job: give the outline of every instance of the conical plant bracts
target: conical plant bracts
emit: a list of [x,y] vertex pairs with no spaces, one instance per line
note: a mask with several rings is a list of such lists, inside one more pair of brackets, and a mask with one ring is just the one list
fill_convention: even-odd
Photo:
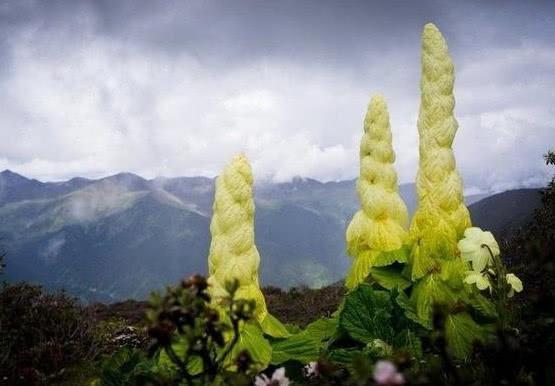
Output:
[[434,309],[442,308],[445,312],[445,336],[450,353],[461,359],[470,353],[474,341],[484,341],[488,335],[487,328],[476,323],[468,310],[473,307],[478,314],[492,307],[463,283],[467,266],[458,252],[457,243],[471,224],[468,210],[464,204],[462,180],[456,168],[452,145],[458,126],[453,114],[455,102],[453,93],[454,77],[454,67],[444,38],[434,24],[427,24],[422,35],[422,59],[421,104],[418,122],[420,163],[416,183],[418,199],[418,207],[412,220],[409,234],[412,246],[409,266],[414,284],[410,297],[417,317],[426,325],[431,326]]
[[253,177],[251,167],[246,157],[242,154],[233,158],[216,180],[215,195],[210,231],[212,236],[208,260],[210,293],[214,302],[218,303],[227,296],[226,283],[237,281],[238,287],[235,296],[239,299],[253,300],[256,302],[255,317],[266,334],[274,336],[287,336],[288,334],[284,326],[268,313],[265,300],[259,285],[258,273],[260,262],[260,256],[255,244],[254,227],[254,217],[255,209],[253,197]]
[[360,175],[356,185],[361,208],[354,216],[346,231],[347,251],[354,259],[346,280],[347,288],[352,289],[365,280],[371,271],[372,267],[382,267],[396,262],[406,262],[406,254],[403,249],[407,236],[408,214],[406,206],[398,193],[397,175],[393,165],[395,160],[388,112],[385,100],[381,95],[376,95],[371,100],[364,122],[364,133],[361,140],[360,149]]
[[438,29],[432,24],[427,24],[422,35],[422,58],[421,103],[418,121],[420,162],[416,182],[418,206],[411,223],[410,234],[414,246],[412,266],[412,278],[416,279],[435,269],[434,264],[439,259],[450,259],[455,258],[457,241],[462,237],[465,229],[471,226],[469,212],[464,204],[462,180],[457,170],[452,146],[458,125],[453,113],[455,104],[453,92],[454,80],[454,66],[445,40]]

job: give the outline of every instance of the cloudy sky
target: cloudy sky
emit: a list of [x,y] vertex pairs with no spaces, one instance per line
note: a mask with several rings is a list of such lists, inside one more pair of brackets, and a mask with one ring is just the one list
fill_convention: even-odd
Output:
[[215,175],[233,154],[244,150],[251,160],[258,180],[285,181],[297,175],[328,181],[356,177],[358,166],[358,147],[365,110],[372,93],[382,92],[388,100],[401,183],[413,181],[417,166],[417,143],[416,121],[419,102],[420,36],[423,25],[432,20],[446,36],[456,67],[456,115],[461,125],[455,141],[456,158],[469,193],[543,184],[550,175],[540,156],[555,143],[555,1],[433,1],[219,0],[171,1],[107,0],[76,1],[1,0],[0,7],[0,167],[43,180],[60,180],[75,176],[98,177],[126,170],[145,176]]

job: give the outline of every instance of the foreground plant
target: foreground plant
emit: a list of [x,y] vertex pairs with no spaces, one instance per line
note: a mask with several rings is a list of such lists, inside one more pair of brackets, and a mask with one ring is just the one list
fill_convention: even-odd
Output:
[[[418,206],[411,223],[410,234],[412,245],[410,260],[410,272],[414,285],[410,297],[418,318],[426,325],[431,327],[433,309],[434,305],[445,305],[449,311],[445,325],[448,347],[452,355],[461,358],[469,354],[475,341],[485,341],[487,332],[475,321],[471,307],[484,311],[485,299],[475,302],[477,296],[471,296],[472,291],[463,281],[468,268],[458,251],[457,244],[471,224],[468,210],[464,204],[462,181],[456,167],[452,146],[458,124],[453,114],[455,102],[453,93],[454,77],[454,67],[444,38],[434,24],[427,24],[422,35],[422,61],[421,102],[418,126],[420,145],[420,160],[416,183],[418,200]],[[486,306],[488,317],[493,317]]]
[[388,272],[372,267],[382,267],[397,263],[407,263],[407,253],[404,247],[407,237],[408,214],[406,206],[398,193],[397,176],[393,164],[395,160],[395,155],[392,145],[392,138],[386,102],[381,95],[376,95],[371,100],[364,122],[364,132],[360,146],[360,176],[357,182],[357,190],[361,208],[354,216],[346,231],[347,251],[354,259],[345,281],[346,288],[352,289],[362,282],[373,272],[373,277],[387,287],[392,289],[391,283],[382,279]]
[[[446,262],[453,262],[452,269],[462,268],[462,264],[457,264],[457,243],[471,223],[468,209],[464,206],[462,181],[457,171],[453,152],[451,148],[458,125],[453,113],[455,103],[453,94],[454,76],[454,67],[445,40],[437,28],[432,24],[427,24],[422,35],[422,68],[420,113],[418,120],[420,162],[416,180],[418,206],[411,222],[410,235],[413,246],[411,257],[411,273],[413,281],[419,279],[440,273]],[[419,316],[429,319],[430,308],[418,308]]]
[[[225,300],[226,311],[222,312],[211,305],[206,278],[195,274],[175,287],[169,287],[163,295],[156,293],[152,295],[147,312],[147,331],[152,341],[147,354],[140,350],[120,350],[106,359],[103,363],[99,378],[92,384],[97,386],[160,385],[249,385],[257,371],[258,365],[248,352],[240,348],[240,328],[252,319],[255,306],[253,300],[235,299],[235,292],[238,288],[236,282],[231,282],[226,285],[228,296]],[[227,333],[229,340],[223,339]]]

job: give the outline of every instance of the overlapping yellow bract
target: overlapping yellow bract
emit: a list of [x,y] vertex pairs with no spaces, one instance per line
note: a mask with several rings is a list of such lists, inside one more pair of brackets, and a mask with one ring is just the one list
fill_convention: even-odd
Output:
[[392,138],[387,107],[384,98],[380,95],[376,95],[371,100],[364,122],[364,133],[361,140],[360,149],[360,176],[357,182],[357,190],[360,202],[361,208],[354,216],[346,231],[347,250],[354,260],[346,279],[346,288],[353,288],[365,280],[369,274],[372,267],[381,265],[375,260],[381,252],[398,250],[403,246],[407,236],[408,214],[406,206],[398,193],[397,175],[393,166],[395,155],[392,145]]
[[471,226],[469,212],[464,204],[462,180],[456,169],[455,157],[451,148],[458,125],[453,113],[455,102],[453,93],[454,79],[454,68],[445,40],[438,29],[432,24],[427,24],[422,35],[422,58],[421,103],[418,121],[418,128],[420,141],[419,150],[420,160],[416,183],[418,199],[418,207],[410,225],[410,236],[413,243],[412,278],[416,279],[435,269],[435,260],[440,259],[453,259],[456,254],[457,242],[462,236],[465,229]]
[[256,320],[260,323],[262,330],[270,335],[279,336],[287,335],[285,328],[273,317],[268,313],[265,300],[259,285],[258,271],[260,263],[260,256],[255,244],[254,225],[253,177],[251,167],[246,157],[242,154],[233,158],[216,180],[215,194],[210,231],[212,236],[208,260],[209,270],[209,288],[213,301],[217,304],[228,295],[225,287],[226,283],[237,280],[239,286],[235,296],[239,299],[247,299],[256,301],[255,316]]

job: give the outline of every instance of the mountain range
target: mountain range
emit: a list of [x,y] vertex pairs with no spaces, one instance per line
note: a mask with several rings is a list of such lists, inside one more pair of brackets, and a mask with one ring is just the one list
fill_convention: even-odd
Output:
[[[129,298],[144,298],[150,291],[161,288],[195,272],[206,273],[206,259],[210,240],[209,227],[215,179],[203,177],[156,178],[148,180],[130,173],[122,173],[99,179],[74,178],[63,182],[40,182],[7,170],[0,173],[0,244],[6,253],[6,278],[10,281],[23,280],[42,284],[48,288],[62,288],[86,301],[113,301]],[[354,180],[325,183],[305,178],[296,178],[287,183],[263,183],[255,187],[256,215],[256,242],[261,255],[261,283],[266,286],[289,287],[299,285],[318,287],[340,280],[344,275],[350,263],[345,253],[344,234],[347,224],[358,207]],[[534,209],[540,205],[539,189],[519,189],[489,196],[481,195],[465,197],[475,225],[494,231],[498,237],[506,236],[529,220]],[[399,190],[411,213],[417,207],[414,184],[402,184]]]

